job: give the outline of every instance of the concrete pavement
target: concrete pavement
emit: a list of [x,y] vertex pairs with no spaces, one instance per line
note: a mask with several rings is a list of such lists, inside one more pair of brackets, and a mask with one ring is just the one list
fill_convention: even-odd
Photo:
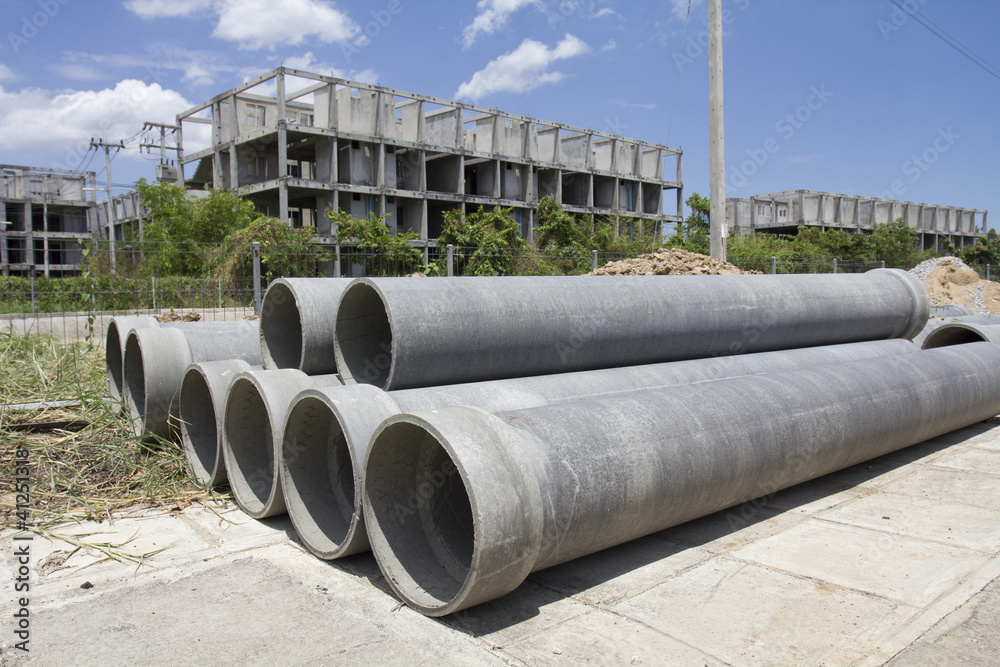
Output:
[[[512,595],[442,619],[426,618],[397,603],[369,553],[329,563],[314,558],[299,545],[287,517],[254,521],[232,506],[192,506],[180,512],[140,511],[108,521],[69,526],[56,531],[114,544],[135,555],[163,549],[140,565],[103,560],[101,554],[37,536],[32,540],[31,653],[13,650],[16,597],[11,582],[5,588],[0,657],[5,664],[285,665],[384,664],[604,664],[755,665],[800,664],[851,665],[997,664],[1000,650],[1000,425],[986,422],[694,522],[534,574]],[[0,578],[12,582],[17,566],[9,530],[3,539]]]

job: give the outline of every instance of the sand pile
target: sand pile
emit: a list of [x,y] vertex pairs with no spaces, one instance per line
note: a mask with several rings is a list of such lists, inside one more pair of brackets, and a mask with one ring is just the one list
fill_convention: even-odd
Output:
[[976,272],[958,258],[949,256],[924,261],[909,271],[924,283],[930,297],[932,306],[936,306],[951,303],[964,305],[971,308],[978,314],[1000,313],[1000,285],[994,282],[982,280]]
[[164,323],[167,322],[197,322],[201,320],[201,316],[198,312],[190,311],[187,313],[176,313],[173,311],[159,314],[155,316],[158,322]]
[[587,275],[705,275],[738,274],[744,273],[735,266],[727,262],[681,249],[662,249],[630,259],[610,262]]

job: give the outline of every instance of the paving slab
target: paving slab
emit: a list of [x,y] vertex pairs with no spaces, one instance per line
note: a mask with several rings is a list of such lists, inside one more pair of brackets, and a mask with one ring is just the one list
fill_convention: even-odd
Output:
[[523,585],[505,597],[442,619],[426,618],[399,604],[369,553],[330,562],[318,560],[302,547],[287,516],[255,521],[230,504],[193,505],[177,513],[159,509],[134,510],[105,521],[66,525],[52,532],[83,542],[102,542],[105,551],[35,535],[31,542],[31,653],[13,649],[18,594],[11,585],[18,569],[11,532],[0,533],[0,573],[9,583],[0,597],[5,613],[0,621],[0,663],[52,665],[142,664],[147,665],[325,665],[441,663],[479,665],[578,664],[833,665],[998,664],[997,628],[1000,624],[1000,425],[990,421],[659,533],[530,575]]

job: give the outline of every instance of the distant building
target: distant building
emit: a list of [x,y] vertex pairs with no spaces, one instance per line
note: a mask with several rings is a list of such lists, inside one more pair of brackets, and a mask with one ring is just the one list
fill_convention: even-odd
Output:
[[760,231],[775,233],[795,233],[798,226],[806,226],[853,231],[870,231],[878,224],[887,223],[902,218],[906,224],[920,232],[921,249],[938,249],[941,237],[948,238],[957,249],[973,243],[986,228],[987,210],[952,207],[805,190],[795,190],[761,194],[748,198],[727,198],[727,215],[732,229],[745,233]]
[[9,165],[0,165],[0,272],[4,276],[14,274],[32,275],[39,273],[50,275],[76,271],[81,258],[80,242],[90,238],[94,227],[91,212],[95,204],[92,194],[96,179],[96,172],[82,172]]
[[[280,67],[177,115],[178,182],[193,187],[229,188],[253,201],[259,210],[296,226],[312,224],[323,237],[331,232],[325,209],[342,209],[356,217],[387,213],[390,228],[417,232],[424,242],[438,237],[446,210],[475,210],[481,205],[511,207],[525,237],[534,238],[536,205],[547,195],[571,212],[612,215],[621,214],[661,223],[682,220],[681,153],[679,149],[447,100]],[[211,125],[212,146],[194,153],[183,153],[183,138],[198,124]],[[285,90],[292,80],[310,82],[298,91]]]

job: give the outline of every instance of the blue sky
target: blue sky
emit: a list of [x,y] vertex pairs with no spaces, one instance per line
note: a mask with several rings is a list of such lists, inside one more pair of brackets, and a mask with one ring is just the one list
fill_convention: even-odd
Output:
[[[103,158],[86,151],[90,136],[132,141],[112,164],[113,182],[124,186],[152,173],[155,162],[136,148],[144,120],[172,121],[176,113],[280,64],[476,104],[683,148],[685,193],[708,191],[708,112],[707,1],[693,0],[685,29],[688,1],[542,0],[437,1],[433,0],[0,0],[0,162],[48,167],[90,167],[104,180]],[[995,0],[896,0],[916,12],[903,10],[888,0],[727,0],[724,46],[728,197],[802,188],[992,210],[991,227],[1000,219],[997,154],[1000,143],[1000,81],[917,21],[928,20],[994,68],[1000,66],[1000,3]]]

